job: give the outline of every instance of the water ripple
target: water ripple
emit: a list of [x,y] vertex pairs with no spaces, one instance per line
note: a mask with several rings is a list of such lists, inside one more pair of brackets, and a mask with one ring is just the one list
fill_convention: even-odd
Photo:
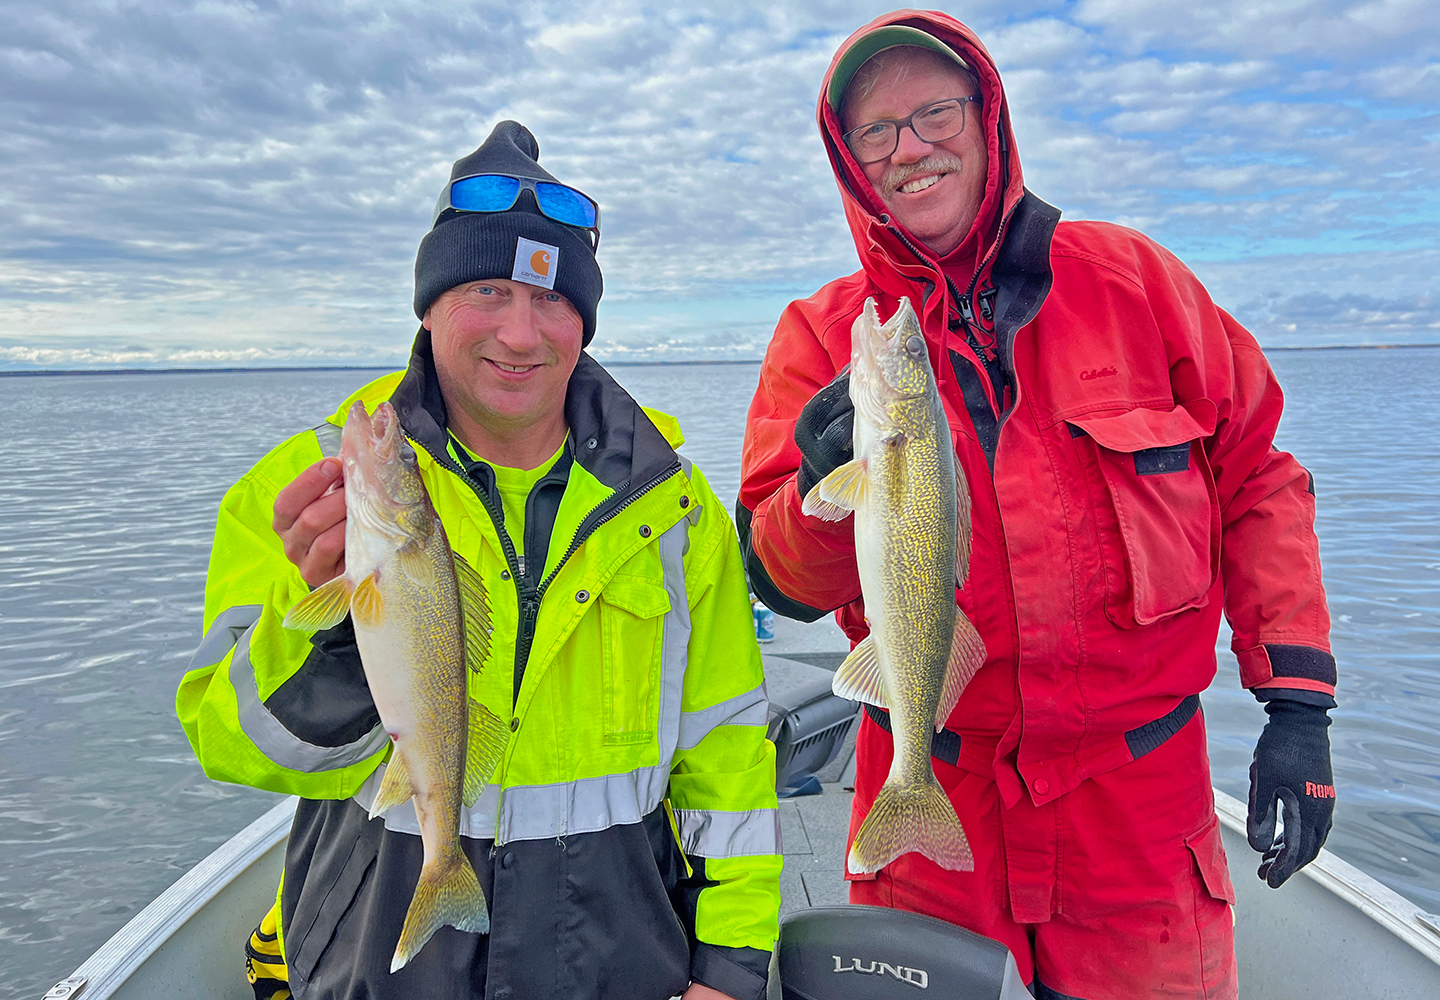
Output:
[[[283,436],[314,425],[368,375],[326,372],[7,379],[0,433],[12,446],[0,501],[0,703],[0,884],[0,997],[33,997],[67,973],[145,903],[275,800],[265,792],[211,782],[201,772],[173,715],[174,690],[197,643],[213,518],[225,489]],[[1435,657],[1440,646],[1440,452],[1412,444],[1440,439],[1440,410],[1430,398],[1440,379],[1440,351],[1278,353],[1271,358],[1289,400],[1279,442],[1316,474],[1321,545],[1342,683],[1332,736],[1340,798],[1331,848],[1432,910],[1440,910],[1440,676]],[[703,469],[728,512],[737,493],[744,416],[758,376],[757,365],[615,369],[614,374],[640,401],[679,416],[688,439],[683,451]],[[1244,798],[1249,759],[1265,713],[1238,684],[1227,636],[1221,639],[1220,674],[1205,699],[1216,783]]]

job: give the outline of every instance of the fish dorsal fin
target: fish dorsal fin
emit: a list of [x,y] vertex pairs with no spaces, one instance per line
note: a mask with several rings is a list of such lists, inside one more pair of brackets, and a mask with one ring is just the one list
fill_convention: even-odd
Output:
[[802,513],[828,521],[841,521],[864,502],[868,484],[866,459],[860,458],[837,467],[809,492],[802,503]]
[[985,646],[978,632],[963,611],[957,608],[949,660],[934,723],[937,732],[943,728],[968,683],[986,659]]
[[377,583],[375,574],[371,573],[357,585],[351,598],[351,612],[356,625],[374,629],[382,627],[384,620],[384,602]]
[[283,620],[283,627],[306,631],[318,631],[333,627],[343,620],[351,605],[351,586],[346,576],[342,575],[329,581],[308,595],[293,607]]
[[437,584],[437,578],[434,561],[426,556],[424,545],[422,539],[414,538],[401,547],[397,553],[397,564],[406,575],[419,586],[429,590]]
[[369,818],[372,819],[383,814],[393,807],[409,800],[415,794],[404,758],[399,754],[398,749],[392,753],[379,789],[369,811]]
[[469,735],[462,798],[467,807],[473,806],[492,777],[507,747],[509,735],[508,726],[482,704],[472,698],[468,704],[468,729]]
[[476,673],[480,672],[490,651],[491,617],[487,591],[480,574],[461,556],[456,553],[453,557],[459,597],[462,612],[466,663],[470,670]]
[[850,653],[837,671],[832,681],[832,691],[840,697],[855,701],[861,701],[882,708],[889,708],[878,657],[878,651],[873,634],[861,641]]
[[957,518],[955,572],[956,587],[963,587],[968,577],[971,555],[971,542],[973,531],[971,519],[971,510],[972,504],[967,477],[957,461],[955,468],[957,492]]

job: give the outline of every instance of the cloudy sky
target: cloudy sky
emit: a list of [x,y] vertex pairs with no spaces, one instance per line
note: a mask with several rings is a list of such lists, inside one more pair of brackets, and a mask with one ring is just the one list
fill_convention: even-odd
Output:
[[[812,117],[818,83],[838,42],[888,5],[827,0],[809,3],[449,2],[0,0],[0,368],[391,363],[402,359],[416,325],[410,306],[414,252],[451,162],[480,142],[498,119],[518,118],[539,136],[545,166],[601,201],[606,229],[600,255],[607,283],[595,353],[611,358],[759,357],[782,305],[856,266]],[[975,0],[949,10],[981,32],[1005,76],[1028,186],[1073,218],[1107,219],[1139,228],[1176,251],[1206,281],[1215,297],[1270,346],[1440,341],[1440,0],[1083,0],[1067,3]]]

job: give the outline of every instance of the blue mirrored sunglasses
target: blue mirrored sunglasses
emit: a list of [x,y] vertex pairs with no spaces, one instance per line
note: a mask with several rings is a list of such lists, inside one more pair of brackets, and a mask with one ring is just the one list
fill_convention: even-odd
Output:
[[594,246],[599,247],[599,208],[595,201],[580,191],[562,184],[500,174],[481,174],[456,179],[446,186],[437,203],[432,224],[448,209],[470,212],[500,212],[510,210],[516,203],[522,190],[531,190],[541,213],[550,219],[570,226],[587,230],[593,234]]

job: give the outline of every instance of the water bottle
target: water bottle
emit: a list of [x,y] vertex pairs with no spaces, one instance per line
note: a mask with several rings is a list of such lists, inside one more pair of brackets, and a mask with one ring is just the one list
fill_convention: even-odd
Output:
[[761,602],[757,600],[752,605],[755,627],[755,633],[758,642],[763,643],[773,642],[775,637],[774,629],[775,619],[774,612]]

